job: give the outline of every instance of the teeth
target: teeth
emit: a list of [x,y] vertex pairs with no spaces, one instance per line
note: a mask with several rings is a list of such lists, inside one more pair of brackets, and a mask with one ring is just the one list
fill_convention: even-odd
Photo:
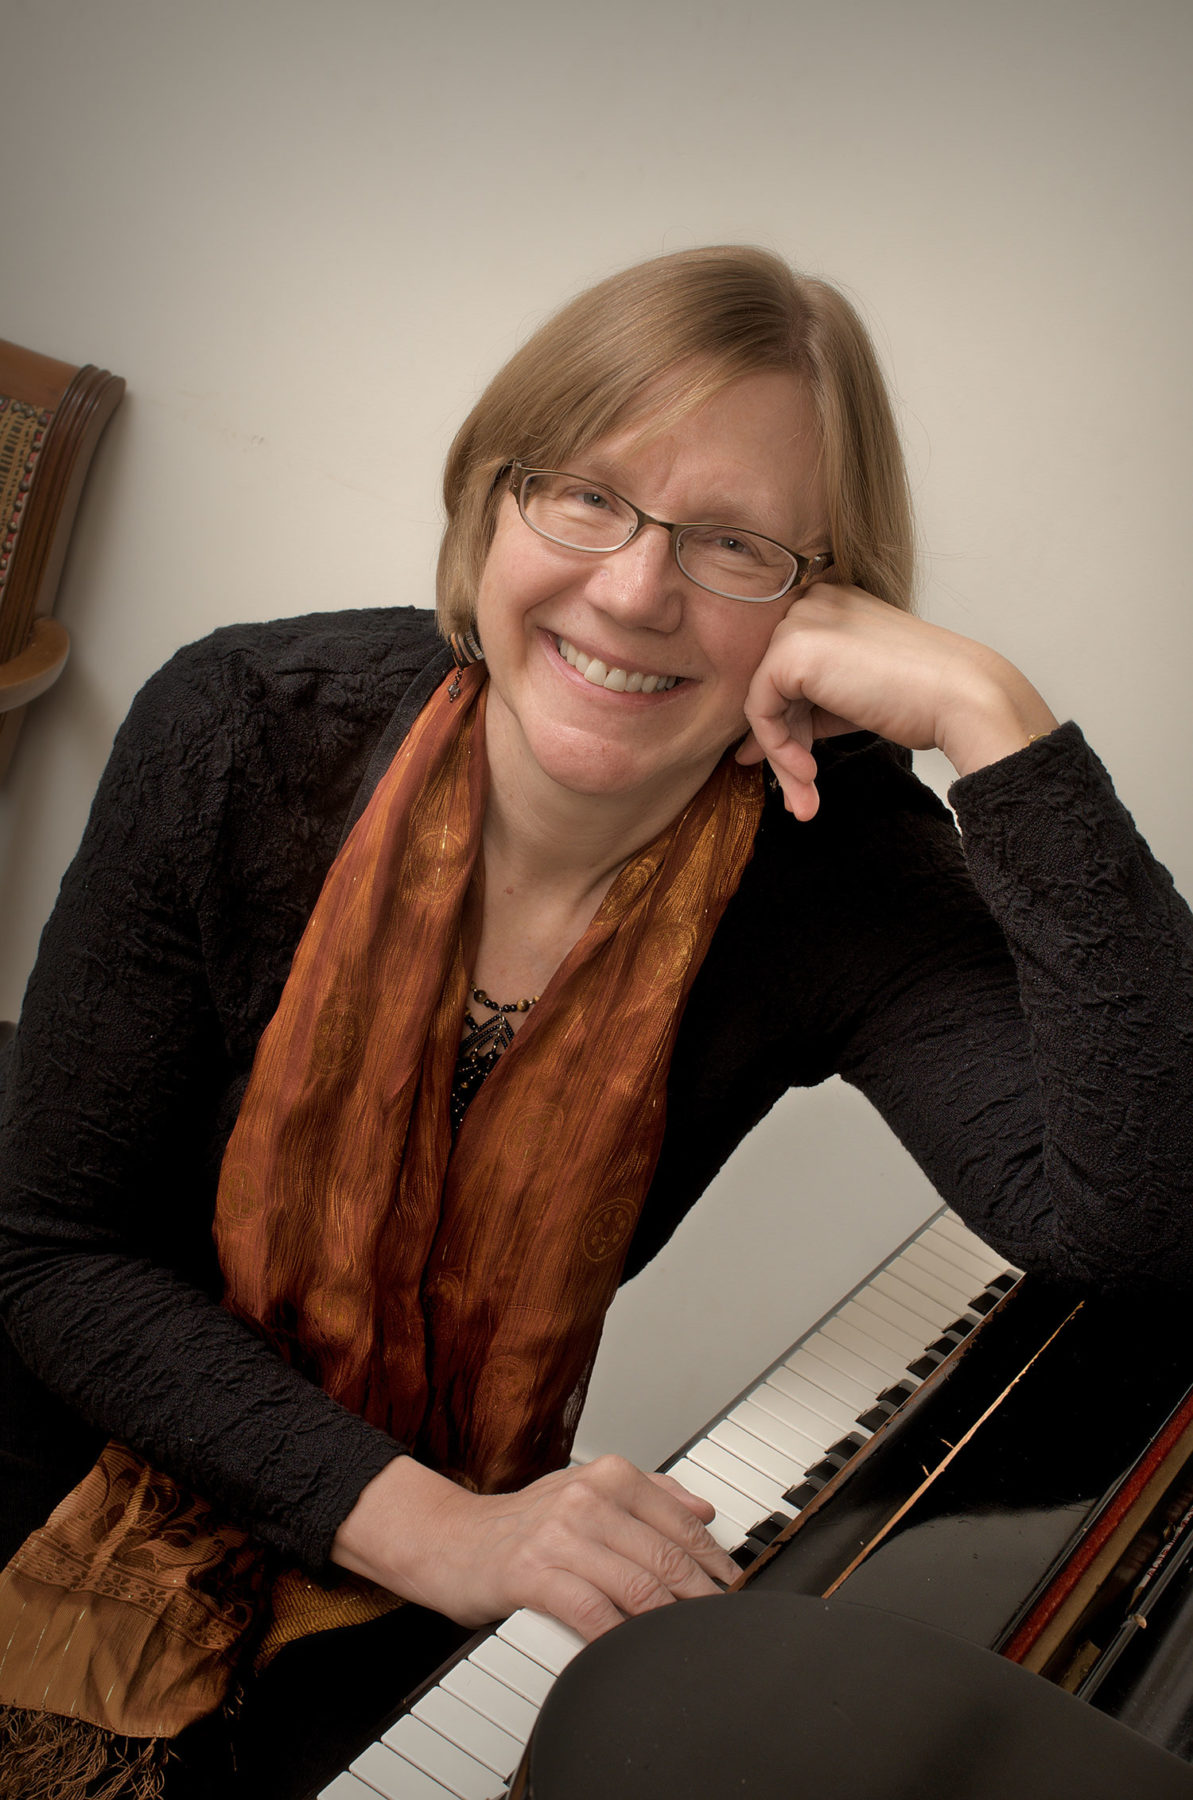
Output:
[[639,671],[627,671],[621,668],[611,668],[598,658],[591,658],[562,638],[556,640],[558,650],[565,660],[592,684],[614,692],[649,693],[672,689],[680,678],[673,675],[647,675]]

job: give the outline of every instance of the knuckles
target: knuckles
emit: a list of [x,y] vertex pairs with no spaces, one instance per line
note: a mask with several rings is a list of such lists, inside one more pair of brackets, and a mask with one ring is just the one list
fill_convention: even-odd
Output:
[[580,1483],[586,1478],[604,1492],[619,1492],[636,1485],[642,1478],[636,1467],[625,1458],[614,1453],[606,1453],[585,1466],[578,1474],[577,1479]]
[[625,1583],[621,1598],[623,1610],[633,1616],[669,1603],[674,1595],[656,1577],[646,1570],[635,1570]]
[[[672,1592],[677,1591],[690,1580],[692,1573],[691,1559],[685,1550],[676,1544],[665,1541],[657,1559],[657,1568],[659,1579]],[[708,1536],[701,1528],[697,1527],[701,1536]]]
[[570,1621],[581,1636],[590,1642],[620,1622],[621,1617],[611,1603],[594,1591],[579,1599],[572,1608]]

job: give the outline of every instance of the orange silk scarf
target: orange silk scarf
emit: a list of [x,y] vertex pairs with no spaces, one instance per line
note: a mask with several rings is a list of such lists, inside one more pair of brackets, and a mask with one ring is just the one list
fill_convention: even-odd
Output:
[[[623,866],[594,918],[470,1107],[452,1150],[449,1098],[480,915],[479,854],[487,788],[483,670],[466,670],[454,705],[442,686],[414,724],[329,873],[259,1051],[220,1174],[215,1229],[228,1306],[330,1395],[412,1448],[422,1461],[479,1491],[509,1491],[566,1462],[597,1343],[660,1151],[671,1048],[688,990],[750,855],[762,805],[760,775],[725,758],[678,819]],[[262,1613],[263,1558],[242,1530],[121,1447],[114,1446],[0,1575],[0,1701],[15,1708],[72,1715],[128,1737],[166,1738],[222,1702],[240,1645]],[[370,1613],[396,1602],[349,1581],[348,1608],[288,1571],[273,1592],[297,1582],[307,1599],[303,1629]]]

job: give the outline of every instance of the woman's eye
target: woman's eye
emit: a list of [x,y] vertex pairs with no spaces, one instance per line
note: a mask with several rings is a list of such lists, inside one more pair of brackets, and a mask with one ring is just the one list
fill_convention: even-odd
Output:
[[599,489],[582,489],[574,491],[569,497],[581,507],[592,510],[608,510],[610,506],[610,498]]
[[705,549],[727,560],[746,560],[757,561],[761,559],[761,546],[755,541],[747,536],[729,531],[719,531],[708,534],[704,541]]

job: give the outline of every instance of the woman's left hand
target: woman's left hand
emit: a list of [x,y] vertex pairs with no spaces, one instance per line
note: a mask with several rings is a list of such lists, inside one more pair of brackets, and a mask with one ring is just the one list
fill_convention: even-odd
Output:
[[767,759],[779,781],[789,810],[800,820],[811,819],[818,806],[812,745],[816,739],[865,729],[911,749],[941,748],[961,776],[1024,747],[1031,737],[1054,730],[1058,722],[1036,690],[1013,664],[984,645],[908,614],[858,589],[819,583],[798,598],[777,628],[748,689],[745,709],[751,732],[737,753],[743,764]]

